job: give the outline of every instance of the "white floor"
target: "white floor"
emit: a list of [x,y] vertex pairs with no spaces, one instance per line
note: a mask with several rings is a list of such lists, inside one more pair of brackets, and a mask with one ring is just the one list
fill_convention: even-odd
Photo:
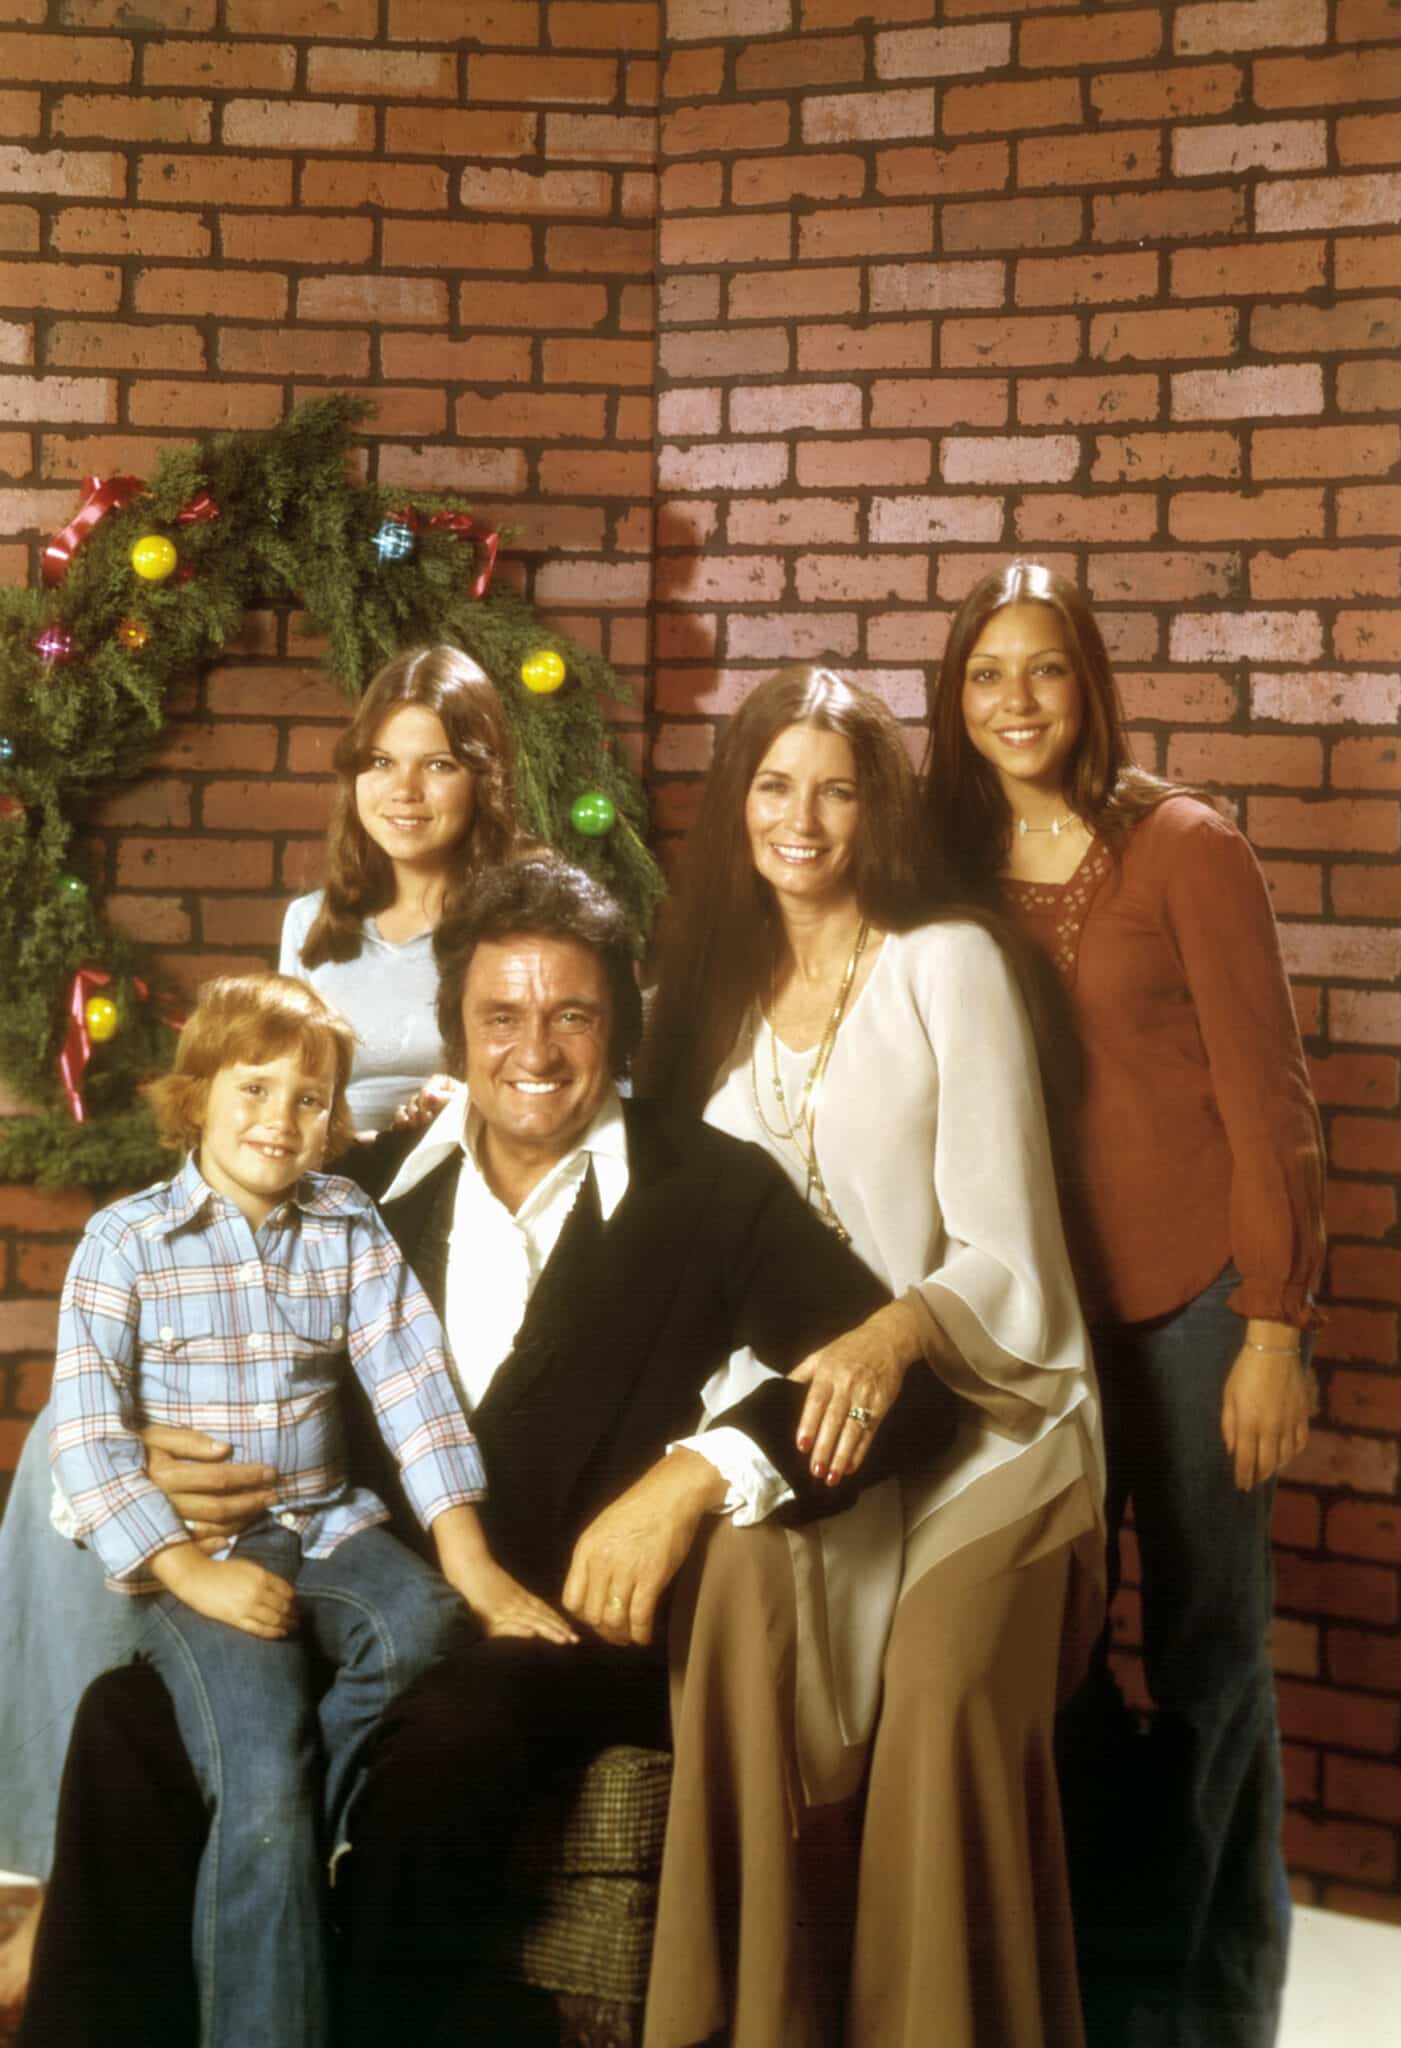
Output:
[[1401,2048],[1401,1927],[1299,1905],[1295,1910],[1290,1968],[1278,2048]]
[[[1329,1912],[1312,1906],[1296,1906],[1289,1976],[1278,2048],[1401,2048],[1401,1926]],[[0,1883],[21,1881],[0,1870]]]

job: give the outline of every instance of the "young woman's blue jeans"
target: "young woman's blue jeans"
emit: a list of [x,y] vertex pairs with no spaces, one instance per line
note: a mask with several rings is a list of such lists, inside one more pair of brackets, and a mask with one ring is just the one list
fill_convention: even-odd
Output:
[[47,1879],[51,1866],[59,1785],[74,1715],[85,1688],[103,1671],[145,1652],[153,1629],[149,1600],[112,1596],[95,1554],[58,1533],[50,1524],[51,1476],[48,1455],[48,1409],[37,1417],[25,1442],[0,1527],[0,1582],[6,1589],[0,1616],[0,1867]]
[[466,1608],[448,1585],[381,1527],[347,1537],[328,1558],[303,1558],[297,1535],[266,1518],[238,1540],[234,1550],[295,1584],[299,1611],[298,1633],[272,1642],[201,1616],[166,1593],[155,1596],[150,1655],[172,1698],[180,1731],[212,1816],[197,1887],[192,1948],[200,1994],[200,2048],[328,2048],[330,2033],[325,1854],[337,1837],[367,1739],[388,1702],[441,1655],[465,1625]]
[[1109,1477],[1110,1592],[1117,1588],[1119,1533],[1130,1498],[1141,1563],[1143,1655],[1155,1711],[1146,1738],[1137,1736],[1110,1672],[1105,1640],[1085,1691],[1066,1716],[1062,1739],[1068,1831],[1081,1937],[1087,2028],[1092,2048],[1268,2048],[1275,2038],[1287,1953],[1291,1909],[1281,1849],[1282,1786],[1269,1636],[1273,1599],[1270,1535],[1273,1484],[1239,1491],[1221,1435],[1222,1394],[1246,1327],[1226,1303],[1239,1278],[1231,1268],[1181,1310],[1152,1322],[1095,1328],[1094,1350],[1101,1383]]

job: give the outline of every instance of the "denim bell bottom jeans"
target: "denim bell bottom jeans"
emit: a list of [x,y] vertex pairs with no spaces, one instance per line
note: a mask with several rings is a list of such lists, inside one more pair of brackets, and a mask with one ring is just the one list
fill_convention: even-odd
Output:
[[233,1550],[296,1585],[300,1629],[288,1638],[270,1642],[196,1613],[166,1593],[154,1596],[150,1656],[171,1695],[182,1738],[210,1810],[210,1830],[196,1885],[193,1954],[200,2001],[200,2048],[327,2048],[331,2038],[326,1853],[336,1841],[369,1735],[389,1701],[442,1654],[465,1625],[465,1605],[445,1582],[381,1527],[347,1537],[327,1558],[304,1558],[297,1535],[268,1518],[241,1536]]
[[1090,2048],[1269,2048],[1276,2036],[1287,1955],[1291,1909],[1281,1845],[1282,1783],[1269,1636],[1274,1596],[1270,1538],[1274,1483],[1239,1492],[1220,1432],[1223,1387],[1246,1334],[1244,1320],[1226,1306],[1240,1276],[1229,1269],[1180,1311],[1148,1323],[1096,1327],[1092,1332],[1102,1394],[1107,1455],[1110,1595],[1119,1585],[1119,1535],[1130,1498],[1141,1565],[1143,1656],[1154,1712],[1146,1738],[1138,1733],[1109,1669],[1107,1636],[1098,1649],[1087,1687],[1066,1715],[1061,1740],[1069,1837]]

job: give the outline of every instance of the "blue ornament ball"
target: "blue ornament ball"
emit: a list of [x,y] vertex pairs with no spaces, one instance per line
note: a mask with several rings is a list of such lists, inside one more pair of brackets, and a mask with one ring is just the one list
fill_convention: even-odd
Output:
[[588,791],[576,798],[571,807],[570,818],[575,830],[587,837],[601,837],[610,832],[616,821],[616,807],[607,795],[598,791]]
[[385,520],[374,537],[374,543],[381,563],[401,560],[411,557],[415,548],[415,536],[413,530],[406,522],[398,520]]

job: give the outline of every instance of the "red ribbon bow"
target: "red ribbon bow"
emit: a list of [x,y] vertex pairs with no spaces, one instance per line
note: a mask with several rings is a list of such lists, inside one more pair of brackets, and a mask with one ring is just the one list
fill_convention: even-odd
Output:
[[[469,585],[469,595],[478,602],[487,595],[493,576],[501,537],[496,530],[484,530],[465,512],[444,510],[433,514],[427,521],[428,529],[447,531],[462,539],[473,541],[481,552],[481,563],[478,572]],[[416,533],[419,526],[419,518],[413,507],[406,507],[392,512],[391,517],[406,524]]]
[[[84,500],[74,518],[47,543],[42,556],[41,579],[45,586],[52,587],[63,582],[75,552],[94,527],[112,511],[122,507],[146,491],[145,481],[135,476],[119,475],[103,480],[93,475],[83,480]],[[177,525],[204,523],[220,517],[220,509],[206,490],[200,490],[176,516]]]
[[88,533],[110,512],[123,506],[145,490],[144,481],[134,476],[118,475],[105,480],[92,476],[83,479],[84,501],[74,518],[47,543],[42,556],[41,579],[45,586],[53,586],[62,582],[76,550]]
[[201,490],[186,504],[176,516],[176,524],[181,525],[204,523],[220,518],[220,509],[206,490]]
[[[76,1123],[84,1122],[86,1113],[81,1084],[92,1056],[92,1042],[86,1015],[87,1004],[94,992],[110,984],[112,977],[108,971],[91,968],[81,968],[75,973],[68,1000],[68,1023],[59,1060],[60,1074],[71,1115]],[[142,979],[133,977],[131,986],[139,1001],[148,1000],[148,987]],[[183,1014],[165,1014],[162,1020],[178,1031],[187,1020]],[[168,996],[159,996],[158,1001],[168,1008]]]
[[[94,991],[109,984],[113,977],[106,971],[81,967],[74,975],[68,1002],[68,1024],[59,1061],[60,1074],[71,1114],[76,1124],[85,1120],[82,1084],[92,1053],[92,1043],[86,1017],[86,1005]],[[137,981],[134,986],[144,998],[145,987]]]

